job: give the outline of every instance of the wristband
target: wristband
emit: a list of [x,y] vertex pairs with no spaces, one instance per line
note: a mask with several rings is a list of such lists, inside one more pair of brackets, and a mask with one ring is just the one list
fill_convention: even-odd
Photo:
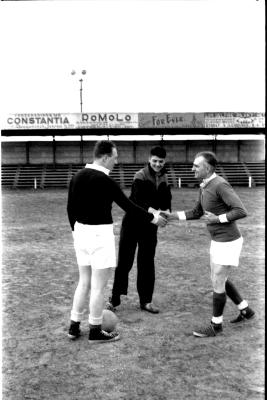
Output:
[[229,222],[226,216],[226,214],[222,214],[218,216],[219,220],[220,223],[224,223]]
[[177,215],[179,220],[186,220],[186,215],[184,211],[177,211]]

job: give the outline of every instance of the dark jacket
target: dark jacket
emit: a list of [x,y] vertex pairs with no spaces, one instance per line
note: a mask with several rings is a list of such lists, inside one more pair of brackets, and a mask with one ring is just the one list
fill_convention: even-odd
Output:
[[132,201],[143,208],[147,210],[151,207],[155,209],[167,210],[167,209],[171,211],[171,201],[172,197],[170,187],[168,183],[167,172],[165,168],[162,169],[160,175],[157,175],[153,169],[152,169],[149,164],[147,166],[140,170],[135,174],[131,189],[131,193],[129,197]]

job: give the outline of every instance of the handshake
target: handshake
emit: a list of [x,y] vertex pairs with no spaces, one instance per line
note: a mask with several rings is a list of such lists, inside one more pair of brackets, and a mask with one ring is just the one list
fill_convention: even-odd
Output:
[[157,226],[164,227],[166,226],[168,222],[176,220],[179,220],[177,213],[178,212],[171,212],[168,210],[156,210],[152,208],[149,208],[149,212],[153,213],[154,217],[156,217],[157,221],[155,223]]

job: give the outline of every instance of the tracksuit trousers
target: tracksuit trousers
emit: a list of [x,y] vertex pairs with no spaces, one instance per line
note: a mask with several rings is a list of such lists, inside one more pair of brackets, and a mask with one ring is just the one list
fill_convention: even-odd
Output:
[[129,273],[133,265],[137,246],[138,246],[137,255],[137,289],[139,296],[140,304],[150,303],[152,300],[155,281],[155,267],[154,260],[157,242],[157,226],[151,224],[141,225],[124,217],[121,228],[118,255],[118,263],[115,272],[112,294],[113,297],[119,296],[123,294],[126,295],[128,290],[128,279]]

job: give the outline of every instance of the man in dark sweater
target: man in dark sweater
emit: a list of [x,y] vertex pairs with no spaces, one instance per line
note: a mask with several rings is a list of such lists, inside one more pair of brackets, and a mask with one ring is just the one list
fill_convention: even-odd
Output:
[[254,316],[254,311],[248,306],[248,302],[242,298],[235,286],[228,278],[231,267],[238,267],[239,263],[239,257],[242,249],[243,239],[235,221],[241,218],[246,217],[247,213],[241,201],[231,186],[226,180],[215,173],[217,162],[216,155],[209,151],[198,153],[195,158],[192,169],[195,173],[195,177],[202,182],[200,188],[198,199],[194,208],[186,211],[174,212],[169,216],[168,220],[188,220],[202,218],[207,224],[207,228],[211,236],[210,257],[211,279],[213,287],[213,314],[210,325],[201,327],[193,331],[193,335],[199,337],[206,337],[215,336],[222,332],[223,313],[226,302],[226,295],[236,304],[240,312],[237,318],[233,319],[231,323],[238,323],[248,320]]
[[153,226],[166,226],[166,219],[158,215],[150,213],[138,206],[128,199],[114,180],[107,176],[117,162],[118,155],[115,144],[109,141],[100,141],[95,144],[93,164],[88,164],[72,178],[69,188],[67,209],[69,220],[73,234],[74,244],[79,272],[79,282],[74,295],[70,326],[68,335],[72,340],[80,337],[80,323],[84,313],[85,305],[89,298],[90,290],[89,311],[89,342],[94,343],[115,341],[121,338],[117,332],[108,333],[100,328],[103,321],[104,291],[111,274],[111,268],[116,267],[116,257],[112,215],[112,203],[116,202],[120,207],[140,223],[144,221]]
[[[133,265],[136,249],[138,244],[137,261],[137,288],[141,309],[153,313],[158,313],[159,311],[152,303],[155,279],[155,267],[154,260],[157,242],[157,227],[144,220],[140,223],[134,218],[133,214],[126,213],[123,219],[121,228],[118,259],[118,264],[115,273],[112,294],[107,304],[107,308],[113,310],[121,303],[120,295],[127,295],[128,287],[128,275]],[[165,166],[166,150],[160,146],[156,146],[151,149],[148,165],[135,174],[131,189],[130,199],[135,203],[149,211],[159,214],[160,210],[171,210],[171,192],[168,184]]]

